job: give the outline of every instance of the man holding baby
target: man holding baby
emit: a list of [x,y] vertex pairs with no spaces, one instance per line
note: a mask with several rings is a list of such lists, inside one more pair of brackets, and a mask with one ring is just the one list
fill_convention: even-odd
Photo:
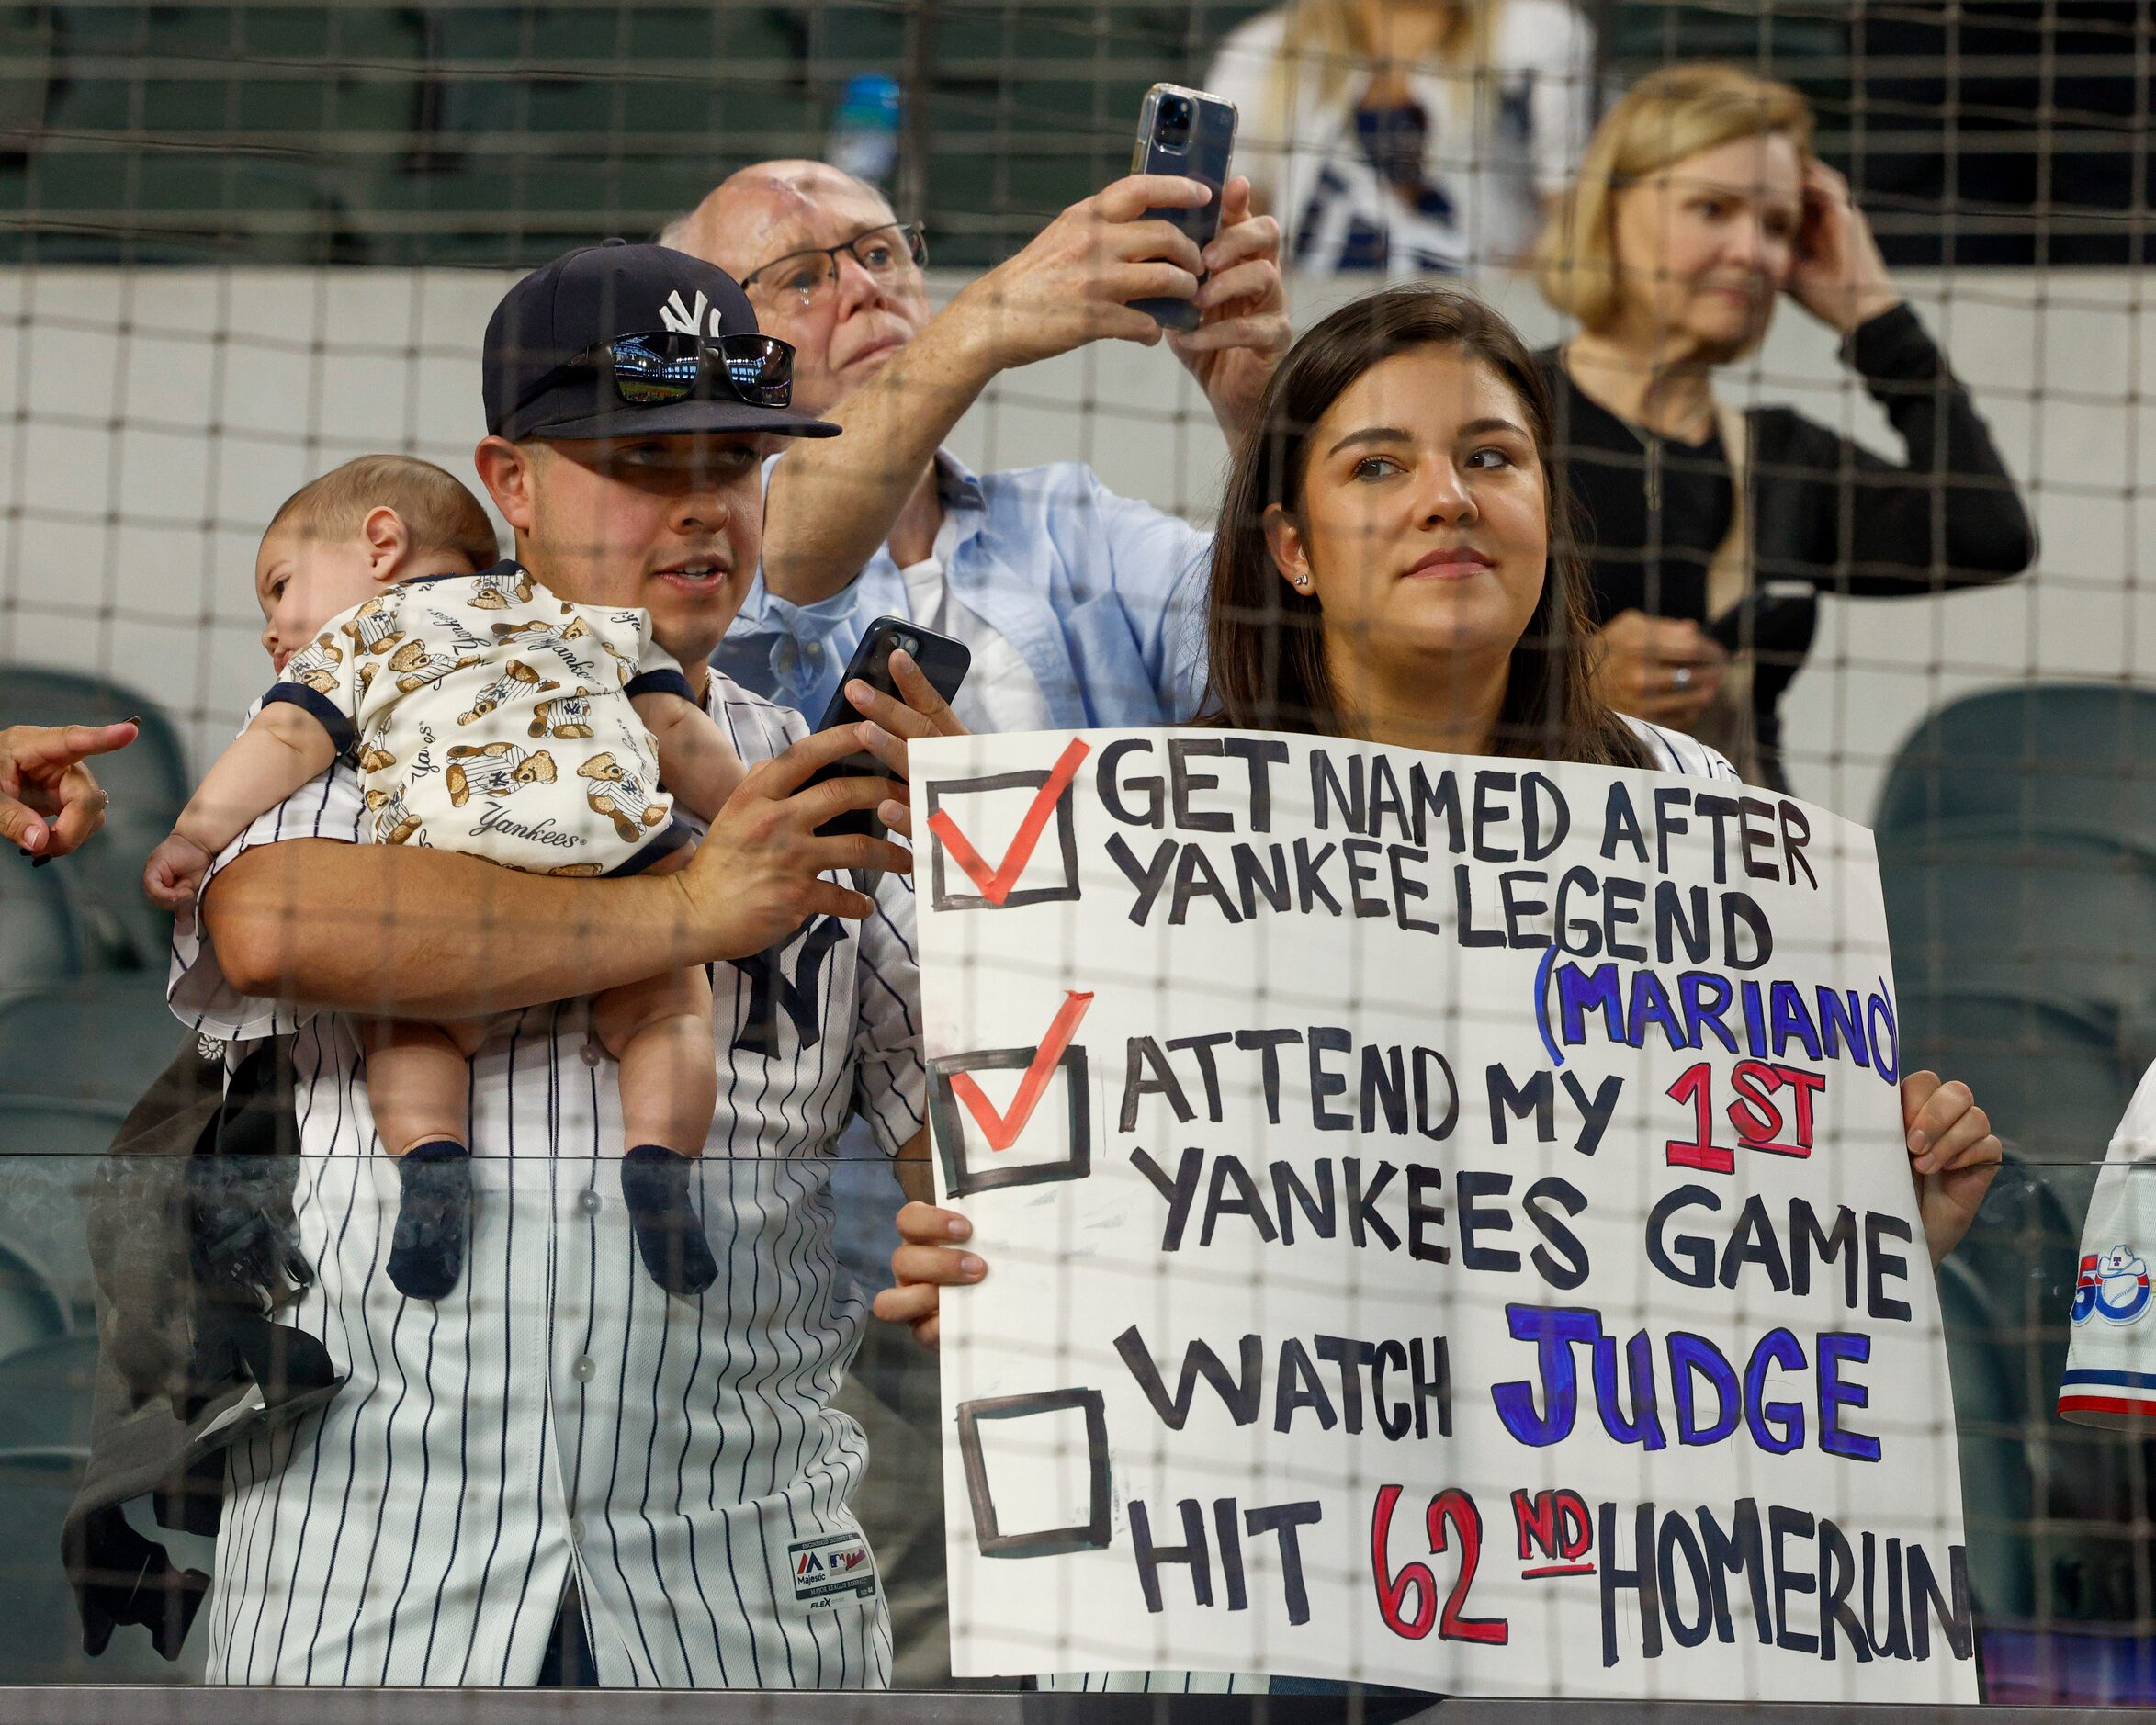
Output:
[[[805,741],[807,725],[707,669],[759,562],[762,459],[780,439],[825,429],[788,407],[777,353],[754,378],[713,359],[757,333],[749,302],[723,272],[672,251],[611,242],[561,258],[514,288],[489,330],[480,475],[514,533],[516,562],[570,605],[649,612],[650,634],[747,771],[684,868],[587,879],[525,872],[437,845],[378,842],[349,755],[254,823],[214,862],[176,969],[174,999],[205,1033],[235,1041],[287,1029],[294,1039],[302,1154],[295,1206],[301,1250],[317,1272],[288,1320],[322,1338],[347,1381],[322,1413],[234,1449],[210,1606],[209,1679],[232,1683],[522,1684],[550,1678],[671,1686],[877,1686],[891,1653],[883,1596],[849,1501],[866,1458],[857,1427],[828,1405],[865,1315],[831,1283],[826,1152],[856,1109],[892,1154],[920,1133],[922,1086],[905,852],[879,840],[817,835],[831,817],[897,795],[883,780],[807,781],[864,741],[851,727]],[[649,1269],[625,1193],[618,1072],[588,1004],[594,994],[709,964],[718,1083],[710,1132],[680,1170],[717,1275],[670,1288]],[[385,1020],[469,1025],[468,1194],[459,1273],[436,1299],[407,1296],[386,1273],[400,1203],[397,1161],[376,1151],[361,1027]],[[656,353],[663,388],[638,368]]]

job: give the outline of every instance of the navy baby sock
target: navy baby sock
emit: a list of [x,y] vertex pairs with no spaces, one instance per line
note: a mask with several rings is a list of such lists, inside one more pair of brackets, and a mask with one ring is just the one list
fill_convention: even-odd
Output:
[[394,1286],[407,1297],[437,1301],[456,1287],[463,1269],[471,1201],[470,1164],[466,1145],[444,1139],[418,1144],[396,1159],[401,1191],[386,1271]]
[[717,1268],[701,1223],[689,1201],[689,1179],[694,1160],[659,1145],[647,1144],[631,1148],[623,1158],[620,1180],[640,1255],[651,1280],[669,1292],[687,1296],[698,1295],[717,1279]]

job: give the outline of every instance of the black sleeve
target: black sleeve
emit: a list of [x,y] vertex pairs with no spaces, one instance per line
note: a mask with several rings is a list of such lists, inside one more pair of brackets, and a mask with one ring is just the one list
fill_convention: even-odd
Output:
[[1763,573],[1800,575],[1823,590],[1866,596],[1910,595],[1986,583],[2024,572],[2036,558],[2035,526],[1975,405],[1913,310],[1901,305],[1865,322],[1845,343],[1844,355],[1884,409],[1908,452],[1905,465],[1886,461],[1814,423],[1796,419],[1787,451],[1759,450],[1761,487],[1789,484],[1803,493],[1796,549],[1801,567]]
[[624,685],[623,693],[631,698],[649,693],[674,695],[694,706],[701,707],[683,673],[677,670],[658,670],[640,672],[632,678]]

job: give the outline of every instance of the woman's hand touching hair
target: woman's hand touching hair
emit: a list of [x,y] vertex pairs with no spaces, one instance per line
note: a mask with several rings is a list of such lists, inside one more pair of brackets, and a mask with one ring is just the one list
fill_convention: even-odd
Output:
[[1803,212],[1787,291],[1807,311],[1845,335],[1902,302],[1868,220],[1853,201],[1846,176],[1813,158],[1804,166]]

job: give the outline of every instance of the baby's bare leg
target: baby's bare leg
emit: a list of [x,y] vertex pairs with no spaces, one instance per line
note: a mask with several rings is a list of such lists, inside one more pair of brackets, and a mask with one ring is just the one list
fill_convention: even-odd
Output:
[[626,1142],[629,1146],[656,1145],[691,1158],[702,1154],[717,1098],[710,981],[703,968],[671,973],[603,992],[593,999],[593,1032],[604,1049],[620,1063],[620,1088]]
[[484,1037],[484,1022],[434,1023],[400,1020],[373,1020],[360,1023],[369,1100],[379,1143],[398,1165],[401,1194],[386,1270],[393,1285],[409,1297],[439,1300],[454,1288],[462,1273],[470,1206],[468,1099],[470,1055]]
[[370,1108],[383,1151],[397,1158],[421,1144],[446,1141],[464,1146],[468,1142],[468,1062],[483,1026],[398,1020],[367,1020],[360,1023]]
[[652,1279],[669,1291],[693,1297],[715,1281],[718,1270],[690,1196],[690,1171],[709,1131],[717,1089],[709,979],[701,968],[667,975],[604,992],[593,999],[593,1031],[601,1044],[618,1060],[626,1149],[622,1168],[622,1187],[641,1256]]

